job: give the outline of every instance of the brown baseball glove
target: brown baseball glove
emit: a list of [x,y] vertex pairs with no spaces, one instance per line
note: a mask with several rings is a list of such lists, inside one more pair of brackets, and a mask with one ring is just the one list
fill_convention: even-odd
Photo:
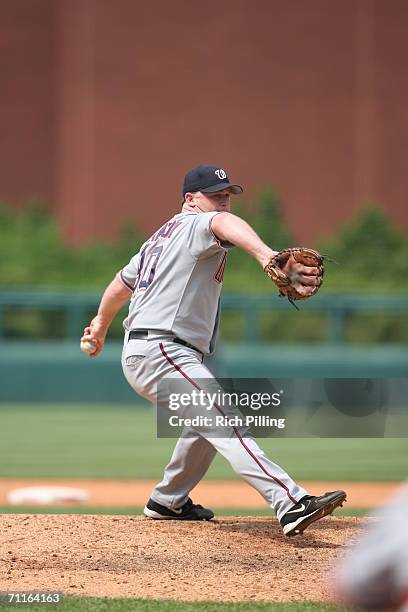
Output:
[[276,254],[268,263],[263,270],[278,287],[280,296],[285,297],[297,308],[293,301],[298,300],[304,300],[314,295],[319,289],[322,284],[324,271],[324,257],[316,251],[308,248],[300,247],[285,249]]

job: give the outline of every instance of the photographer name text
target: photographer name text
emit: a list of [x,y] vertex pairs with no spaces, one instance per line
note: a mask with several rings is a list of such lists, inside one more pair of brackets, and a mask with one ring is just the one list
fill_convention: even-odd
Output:
[[208,416],[200,415],[190,418],[173,415],[169,417],[169,425],[173,427],[248,427],[252,426],[259,427],[266,427],[284,429],[286,425],[284,418],[273,418],[267,415],[257,415],[235,416],[231,417],[220,415]]

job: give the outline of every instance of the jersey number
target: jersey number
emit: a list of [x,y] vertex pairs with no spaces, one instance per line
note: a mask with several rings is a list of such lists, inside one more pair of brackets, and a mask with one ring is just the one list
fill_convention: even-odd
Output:
[[138,289],[147,289],[153,281],[155,275],[157,264],[163,249],[163,246],[156,246],[149,250],[145,251],[141,256]]

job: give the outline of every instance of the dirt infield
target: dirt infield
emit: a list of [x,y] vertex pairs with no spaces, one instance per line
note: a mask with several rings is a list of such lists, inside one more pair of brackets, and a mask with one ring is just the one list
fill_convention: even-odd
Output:
[[[0,505],[5,505],[7,501],[7,492],[23,487],[52,485],[79,488],[88,492],[89,496],[88,506],[110,507],[127,506],[144,506],[150,494],[156,483],[152,481],[89,480],[85,479],[75,480],[15,479],[0,479]],[[266,508],[265,502],[257,492],[245,483],[241,481],[214,481],[208,480],[200,483],[191,494],[196,503],[223,508]],[[352,508],[370,508],[384,503],[398,487],[398,483],[380,482],[313,482],[301,482],[305,489],[314,494],[320,494],[326,491],[341,489],[346,490],[348,495],[347,507]]]
[[372,519],[351,517],[341,518],[327,517],[309,528],[304,535],[289,539],[284,536],[276,519],[261,517],[227,517],[205,523],[166,521],[153,521],[147,518],[127,516],[55,515],[5,515],[0,515],[0,591],[23,590],[61,591],[67,594],[116,597],[137,597],[163,599],[236,601],[243,600],[287,601],[292,600],[329,600],[331,592],[330,579],[331,567],[343,553],[345,548],[357,537],[363,525]]

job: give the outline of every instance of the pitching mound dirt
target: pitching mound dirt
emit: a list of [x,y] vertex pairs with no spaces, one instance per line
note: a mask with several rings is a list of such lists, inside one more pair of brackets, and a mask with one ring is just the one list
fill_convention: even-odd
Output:
[[116,597],[133,597],[192,600],[265,600],[276,601],[299,600],[324,600],[330,597],[330,568],[358,535],[363,525],[372,519],[351,517],[343,518],[327,517],[309,528],[303,536],[290,539],[282,535],[277,519],[261,517],[228,517],[209,522],[153,521],[142,517],[128,516],[50,515],[0,515],[0,591],[29,590],[61,591],[67,594]]

